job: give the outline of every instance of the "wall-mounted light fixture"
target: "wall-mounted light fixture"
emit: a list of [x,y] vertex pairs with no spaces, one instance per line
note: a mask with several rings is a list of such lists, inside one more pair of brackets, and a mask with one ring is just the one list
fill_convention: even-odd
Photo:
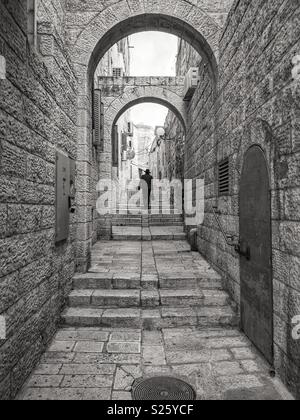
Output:
[[163,127],[159,127],[159,129],[158,127],[156,133],[157,137],[158,137],[162,138],[166,136],[165,135],[166,133],[164,128]]

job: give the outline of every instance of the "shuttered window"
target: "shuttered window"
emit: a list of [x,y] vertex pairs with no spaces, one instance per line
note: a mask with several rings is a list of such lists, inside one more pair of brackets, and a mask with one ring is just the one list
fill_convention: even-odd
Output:
[[114,167],[118,167],[119,163],[119,138],[118,129],[118,125],[115,125],[113,130],[113,134],[112,151],[112,155],[113,165]]
[[127,151],[128,147],[127,139],[127,135],[126,133],[122,133],[122,149],[123,153],[125,151]]
[[37,43],[37,6],[38,0],[27,0],[27,36],[29,44],[33,46],[34,47],[36,47]]
[[228,158],[219,163],[218,172],[219,196],[225,196],[230,194],[230,169],[229,160]]
[[94,136],[93,141],[93,145],[98,148],[98,151],[103,151],[104,141],[104,105],[101,100],[101,90],[97,89],[94,91],[93,108],[93,130]]

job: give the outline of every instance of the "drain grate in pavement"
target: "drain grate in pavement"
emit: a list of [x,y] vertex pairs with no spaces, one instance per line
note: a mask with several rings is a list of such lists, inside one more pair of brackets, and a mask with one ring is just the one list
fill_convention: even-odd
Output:
[[141,401],[150,400],[154,401],[157,400],[187,400],[196,400],[196,393],[194,389],[187,383],[183,381],[176,378],[170,377],[155,377],[150,379],[141,380],[136,383],[133,388],[132,393],[133,400]]

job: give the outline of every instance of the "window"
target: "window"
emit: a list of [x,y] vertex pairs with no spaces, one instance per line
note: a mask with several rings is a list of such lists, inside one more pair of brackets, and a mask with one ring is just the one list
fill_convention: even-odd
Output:
[[219,163],[218,172],[219,193],[220,196],[225,196],[230,194],[230,179],[229,164],[229,160],[228,158]]
[[93,126],[93,145],[98,148],[99,151],[103,151],[104,139],[104,105],[102,101],[101,100],[101,90],[97,89],[95,89],[93,93],[93,100],[92,104],[93,112],[93,122],[92,120]]
[[38,0],[27,0],[27,34],[28,40],[30,45],[36,47],[37,43],[37,4]]
[[119,161],[119,140],[118,125],[115,125],[113,130],[113,134],[112,151],[112,163],[114,167],[118,167]]

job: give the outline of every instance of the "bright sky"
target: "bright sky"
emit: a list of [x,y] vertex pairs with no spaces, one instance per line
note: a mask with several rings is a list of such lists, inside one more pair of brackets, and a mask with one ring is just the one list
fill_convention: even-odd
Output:
[[[170,34],[159,32],[143,32],[135,34],[130,37],[130,45],[134,47],[131,51],[131,76],[176,76],[176,61],[178,38]],[[160,105],[154,104],[142,104],[136,106],[131,109],[131,115],[132,119],[135,124],[142,123],[154,126],[163,125],[168,111],[168,109]]]
[[161,32],[143,32],[135,34],[130,37],[130,45],[135,47],[131,49],[131,76],[176,76],[176,61],[178,38],[173,35]]
[[155,127],[156,126],[163,126],[169,109],[159,104],[145,103],[144,104],[136,105],[130,109],[131,115],[131,120],[136,124],[142,123],[148,125]]

